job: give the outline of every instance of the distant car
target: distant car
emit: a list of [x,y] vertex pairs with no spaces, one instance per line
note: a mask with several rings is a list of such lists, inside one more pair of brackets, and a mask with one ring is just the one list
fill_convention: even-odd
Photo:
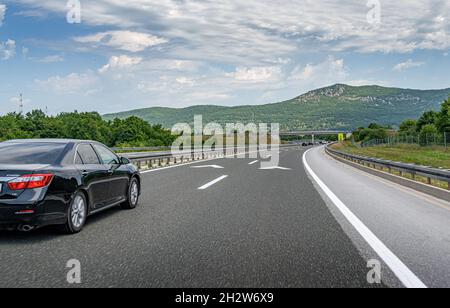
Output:
[[303,148],[304,147],[308,146],[308,143],[302,143]]
[[125,209],[134,209],[138,204],[141,188],[141,179],[137,168],[126,158],[118,156],[104,145],[93,141],[38,139],[36,140],[14,140],[0,143],[0,229],[26,231],[30,231],[40,227],[51,225],[60,225],[67,233],[72,234],[80,232],[83,228],[88,216],[120,204]]

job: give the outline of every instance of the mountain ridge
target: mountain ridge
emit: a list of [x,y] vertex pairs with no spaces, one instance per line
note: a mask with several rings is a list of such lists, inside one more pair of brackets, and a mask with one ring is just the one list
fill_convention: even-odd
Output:
[[407,89],[374,85],[362,86],[351,86],[344,84],[337,84],[313,90],[289,100],[275,103],[259,105],[246,105],[229,107],[216,105],[198,105],[182,108],[154,107],[144,108],[104,115],[104,119],[125,118],[131,116],[138,116],[153,124],[161,124],[168,129],[177,123],[192,123],[195,115],[199,114],[203,115],[204,123],[215,122],[221,124],[241,122],[274,123],[280,123],[282,130],[309,129],[352,129],[375,122],[385,125],[398,126],[403,120],[420,116],[426,110],[438,110],[440,105],[450,94],[450,89],[427,90]]

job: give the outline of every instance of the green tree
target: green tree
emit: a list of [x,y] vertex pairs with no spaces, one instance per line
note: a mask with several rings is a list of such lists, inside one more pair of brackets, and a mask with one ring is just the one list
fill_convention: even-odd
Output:
[[450,133],[450,97],[442,104],[441,109],[437,116],[436,123],[437,129],[442,133]]
[[0,140],[4,141],[12,139],[21,139],[32,138],[34,137],[32,133],[24,128],[26,127],[26,121],[22,114],[10,113],[0,118]]
[[384,127],[376,123],[372,123],[370,124],[369,124],[368,128],[371,129],[380,129]]
[[422,136],[431,135],[429,136],[434,135],[438,134],[438,130],[436,126],[433,124],[428,124],[424,126],[423,126],[420,132],[420,133]]
[[388,134],[387,129],[383,128],[378,128],[374,129],[370,128],[361,128],[356,131],[353,134],[354,137],[356,142],[360,142],[365,141],[365,142],[376,139],[383,139],[387,138]]
[[416,126],[417,132],[420,132],[425,125],[431,124],[435,124],[437,120],[438,113],[434,111],[427,111],[421,116],[417,122],[417,128]]
[[170,131],[163,129],[161,125],[152,125],[145,121],[137,117],[133,117],[123,120],[106,121],[97,113],[92,113],[88,112],[82,113],[75,112],[69,113],[63,113],[56,116],[48,116],[40,110],[35,110],[25,115],[12,113],[0,117],[0,141],[15,139],[34,138],[64,138],[90,140],[95,140],[110,146],[170,146],[175,138]]
[[417,123],[415,120],[409,119],[407,120],[405,120],[400,126],[400,132],[405,133],[413,133],[417,131]]

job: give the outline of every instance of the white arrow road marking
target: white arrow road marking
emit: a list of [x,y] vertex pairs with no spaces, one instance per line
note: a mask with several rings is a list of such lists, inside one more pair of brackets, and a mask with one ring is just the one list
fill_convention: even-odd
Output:
[[251,165],[255,164],[259,162],[257,159],[256,161],[250,162],[249,165]]
[[223,180],[228,177],[228,175],[224,175],[220,177],[215,180],[212,181],[198,188],[198,190],[204,190]]
[[306,158],[311,149],[304,153],[303,158],[303,163],[307,172],[313,180],[328,197],[349,222],[364,239],[388,266],[402,283],[408,288],[427,288],[425,284],[377,237],[352,211],[336,196],[316,174],[309,165]]
[[260,168],[260,170],[291,170],[293,169],[283,167],[275,166],[274,167],[270,167]]
[[202,166],[195,166],[190,168],[193,168],[198,169],[203,168],[207,168],[220,169],[224,169],[224,167],[217,165],[204,165]]

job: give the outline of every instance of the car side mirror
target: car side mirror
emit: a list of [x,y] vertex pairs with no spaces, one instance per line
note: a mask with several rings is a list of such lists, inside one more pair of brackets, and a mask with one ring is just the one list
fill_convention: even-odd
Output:
[[127,165],[131,163],[131,162],[128,158],[124,157],[122,157],[121,156],[120,161],[122,165]]

